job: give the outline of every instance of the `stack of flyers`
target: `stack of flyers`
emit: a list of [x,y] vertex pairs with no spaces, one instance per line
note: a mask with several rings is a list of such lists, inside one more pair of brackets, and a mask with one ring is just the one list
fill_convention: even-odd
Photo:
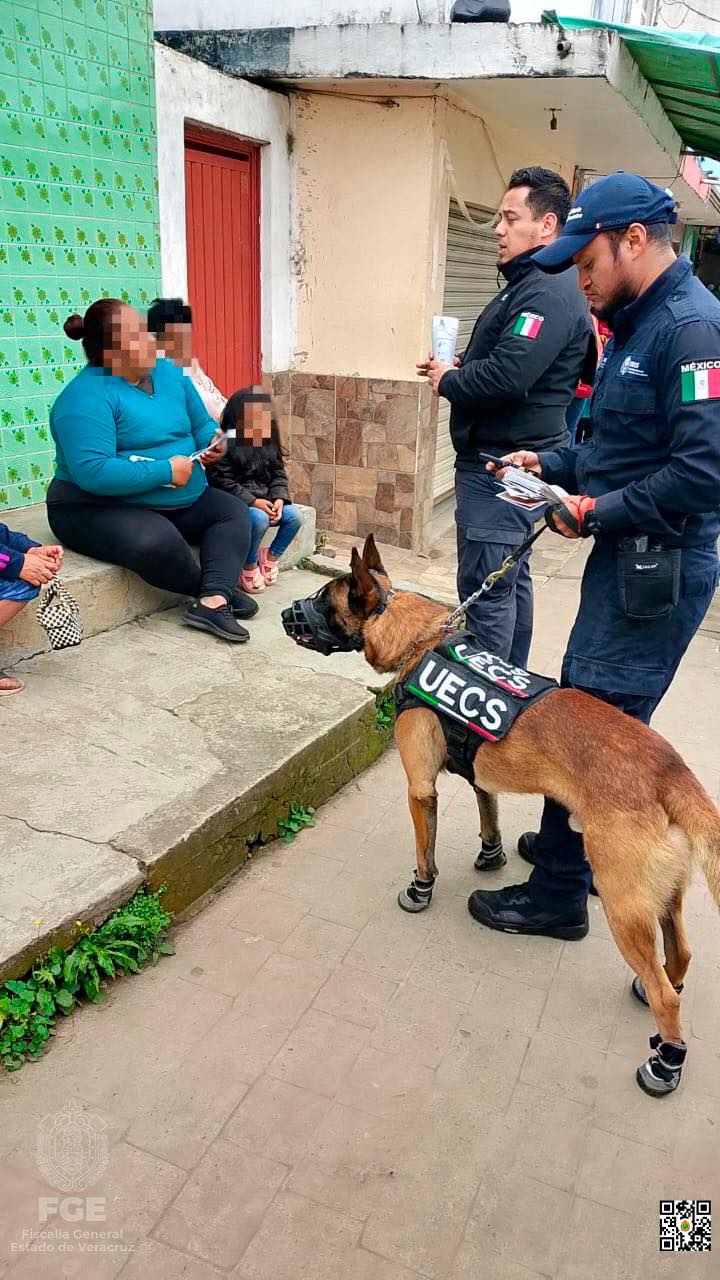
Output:
[[559,486],[548,484],[535,474],[510,465],[505,471],[500,484],[502,489],[497,495],[500,499],[529,511],[537,510],[549,504],[557,504],[558,500],[567,496],[566,491]]

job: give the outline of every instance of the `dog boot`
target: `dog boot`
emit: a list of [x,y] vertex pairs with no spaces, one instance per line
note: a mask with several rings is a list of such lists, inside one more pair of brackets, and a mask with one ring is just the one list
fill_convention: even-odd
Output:
[[506,865],[507,859],[503,847],[502,838],[493,843],[487,842],[483,839],[481,849],[474,862],[475,869],[479,871],[491,871],[499,869]]
[[657,1034],[649,1039],[650,1047],[654,1051],[644,1064],[637,1069],[636,1080],[641,1089],[651,1096],[658,1097],[674,1092],[679,1085],[688,1047],[685,1043],[663,1042],[660,1035]]
[[425,881],[419,878],[416,871],[413,881],[406,890],[399,891],[398,904],[405,911],[411,913],[418,913],[428,908],[431,902],[434,880]]
[[[639,976],[636,975],[631,985],[631,992],[638,1001],[649,1008],[649,1003],[644,985]],[[681,994],[684,988],[684,984],[680,983],[675,989],[678,994]]]

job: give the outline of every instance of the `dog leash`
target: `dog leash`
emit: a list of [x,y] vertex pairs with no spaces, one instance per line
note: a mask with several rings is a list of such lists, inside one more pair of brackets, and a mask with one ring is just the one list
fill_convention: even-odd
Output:
[[449,616],[443,625],[442,630],[447,632],[452,630],[456,622],[466,611],[471,606],[485,594],[515,566],[522,556],[545,531],[548,526],[544,523],[540,528],[536,529],[506,557],[499,568],[488,575],[479,589],[466,598]]

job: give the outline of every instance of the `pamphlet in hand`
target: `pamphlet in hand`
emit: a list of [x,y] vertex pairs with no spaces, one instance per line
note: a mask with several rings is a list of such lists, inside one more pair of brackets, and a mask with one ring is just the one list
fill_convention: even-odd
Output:
[[498,482],[501,486],[501,490],[497,495],[499,499],[532,512],[567,496],[566,491],[559,486],[548,484],[535,474],[517,467],[510,466],[505,470],[502,480]]

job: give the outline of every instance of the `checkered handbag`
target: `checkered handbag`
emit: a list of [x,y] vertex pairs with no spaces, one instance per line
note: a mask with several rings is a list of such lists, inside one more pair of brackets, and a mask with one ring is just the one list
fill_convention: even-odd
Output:
[[47,634],[52,650],[60,650],[80,644],[83,637],[84,628],[78,604],[57,575],[44,588],[39,601],[36,617]]

